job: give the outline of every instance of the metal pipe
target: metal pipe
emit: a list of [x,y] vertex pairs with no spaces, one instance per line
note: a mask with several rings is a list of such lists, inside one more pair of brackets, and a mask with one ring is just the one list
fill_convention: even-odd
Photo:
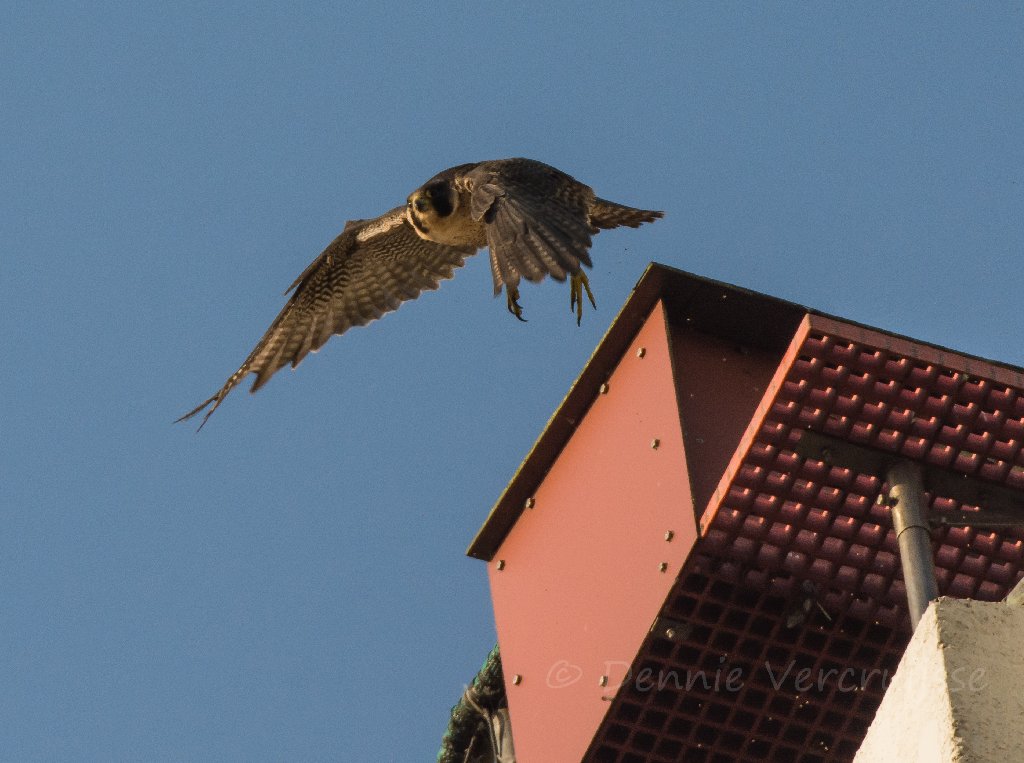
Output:
[[887,471],[887,480],[890,486],[891,510],[900,553],[902,569],[906,587],[911,625],[915,630],[930,601],[938,597],[929,527],[925,518],[924,492],[921,467],[916,463],[904,460],[896,463]]

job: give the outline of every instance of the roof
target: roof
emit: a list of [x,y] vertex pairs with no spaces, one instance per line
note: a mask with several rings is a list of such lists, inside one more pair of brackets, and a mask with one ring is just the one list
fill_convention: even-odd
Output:
[[467,556],[489,561],[524,509],[526,502],[561,451],[630,343],[659,299],[665,302],[670,315],[699,331],[741,343],[746,346],[781,352],[785,350],[804,316],[811,315],[842,321],[845,325],[870,331],[936,351],[939,357],[954,355],[970,363],[1008,372],[1007,381],[1024,387],[1024,368],[982,358],[833,316],[812,308],[652,262],[639,280],[630,296],[571,388],[501,495],[467,550]]

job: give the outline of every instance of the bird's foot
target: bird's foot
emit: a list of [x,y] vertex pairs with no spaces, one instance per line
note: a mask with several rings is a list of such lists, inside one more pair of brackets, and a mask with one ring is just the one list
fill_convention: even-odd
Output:
[[520,321],[527,322],[527,319],[522,317],[523,310],[518,301],[519,297],[518,288],[506,285],[507,305],[508,310]]
[[571,275],[570,286],[570,308],[572,312],[575,312],[578,326],[580,325],[583,311],[583,291],[585,290],[587,296],[592,306],[596,309],[596,303],[593,294],[589,285],[589,280],[584,272],[581,270]]

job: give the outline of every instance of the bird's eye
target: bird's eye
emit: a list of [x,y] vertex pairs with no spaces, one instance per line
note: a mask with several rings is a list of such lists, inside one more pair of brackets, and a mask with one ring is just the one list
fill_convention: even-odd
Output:
[[421,212],[425,212],[430,208],[430,204],[428,200],[422,197],[420,197],[415,200],[414,204],[417,211]]

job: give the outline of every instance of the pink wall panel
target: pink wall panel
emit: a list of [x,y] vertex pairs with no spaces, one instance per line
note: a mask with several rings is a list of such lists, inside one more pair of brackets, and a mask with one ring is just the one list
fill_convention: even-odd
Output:
[[536,492],[534,507],[523,512],[488,566],[517,755],[523,762],[580,760],[614,695],[696,539],[696,528],[678,413],[664,310],[659,302],[609,379],[607,392],[598,396]]

